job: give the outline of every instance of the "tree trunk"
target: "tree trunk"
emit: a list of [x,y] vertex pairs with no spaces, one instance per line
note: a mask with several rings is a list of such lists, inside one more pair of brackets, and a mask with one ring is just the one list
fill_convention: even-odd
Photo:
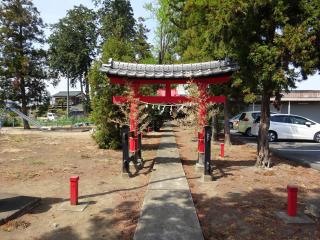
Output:
[[79,80],[80,84],[80,90],[82,94],[84,93],[83,88],[83,80],[81,76]]
[[[22,68],[23,70],[22,63],[21,61],[20,64],[20,69],[17,69],[17,80],[21,81],[20,82],[21,101],[22,109],[21,108],[23,114],[28,115],[27,106],[27,99],[25,85],[25,80],[22,74]],[[22,60],[24,56],[23,51],[23,39],[22,35],[23,35],[22,27],[23,26],[19,25],[19,48],[18,48],[20,55],[20,56]],[[29,122],[24,119],[23,120],[24,129],[30,129],[30,127]]]
[[[85,115],[87,116],[90,111],[90,93],[89,84],[89,80],[86,76],[85,78],[85,82],[84,80],[85,86]],[[84,75],[87,76],[87,74]]]
[[229,106],[227,98],[224,105],[224,141],[225,145],[229,146],[232,145],[231,140],[230,134],[229,119],[229,110],[228,108]]
[[69,91],[69,87],[70,83],[69,76],[67,78],[67,118],[69,118],[69,102],[70,104],[69,99],[70,101],[69,96],[70,92]]
[[217,112],[213,112],[212,117],[212,126],[213,132],[212,130],[213,134],[213,141],[218,141],[218,123]]
[[271,164],[269,147],[268,134],[270,123],[270,100],[271,94],[266,90],[264,90],[262,94],[261,111],[260,123],[259,130],[258,138],[257,151],[257,157],[256,166],[259,167],[265,168],[269,168]]
[[[85,73],[84,75],[80,77],[79,81],[80,83],[81,99],[81,103],[83,107],[83,110],[86,117],[88,112],[87,109],[86,94],[85,94],[83,89],[83,85],[86,84]],[[83,99],[83,95],[85,96]],[[84,81],[83,79],[84,76]]]
[[[28,115],[27,106],[27,102],[25,88],[25,82],[23,78],[19,76],[18,78],[20,81],[21,100],[22,107],[21,109],[23,114]],[[30,129],[30,126],[28,121],[24,119],[23,118],[23,123],[24,129]]]

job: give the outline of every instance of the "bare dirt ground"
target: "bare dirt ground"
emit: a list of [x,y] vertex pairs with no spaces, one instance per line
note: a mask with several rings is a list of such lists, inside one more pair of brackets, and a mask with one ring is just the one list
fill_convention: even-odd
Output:
[[180,155],[189,184],[205,239],[225,240],[234,239],[242,240],[249,239],[255,240],[260,239],[273,239],[277,240],[284,239],[300,239],[316,240],[320,239],[320,223],[315,219],[316,223],[309,225],[287,225],[275,216],[276,211],[287,211],[286,187],[288,183],[297,184],[299,188],[298,203],[299,210],[303,211],[306,203],[311,200],[320,200],[320,175],[319,171],[299,166],[281,159],[273,158],[274,166],[269,170],[265,170],[254,167],[255,161],[255,149],[242,143],[226,148],[226,155],[224,159],[220,159],[218,155],[218,143],[213,144],[214,162],[215,166],[214,173],[215,181],[208,183],[200,183],[201,173],[195,172],[195,165],[197,157],[197,142],[194,137],[194,130],[188,129],[175,128]]
[[[0,192],[42,197],[41,204],[30,213],[24,215],[0,227],[0,239],[10,239],[15,240],[24,239],[69,239],[132,239],[139,216],[149,178],[149,175],[160,139],[160,135],[156,133],[150,133],[143,140],[144,148],[143,157],[146,162],[144,168],[133,178],[127,179],[122,177],[120,173],[122,156],[121,151],[104,150],[98,149],[89,132],[46,132],[4,129],[0,135]],[[89,206],[82,212],[59,211],[62,202],[69,200],[69,177],[73,175],[80,175],[79,188],[80,202],[89,202]]]

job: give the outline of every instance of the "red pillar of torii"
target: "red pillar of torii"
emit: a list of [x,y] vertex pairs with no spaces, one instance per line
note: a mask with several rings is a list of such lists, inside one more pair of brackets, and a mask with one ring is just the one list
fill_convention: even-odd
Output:
[[[112,84],[126,84],[131,88],[133,95],[131,98],[120,96],[113,96],[113,102],[117,104],[130,102],[130,130],[132,133],[129,144],[131,154],[135,154],[138,146],[137,141],[138,131],[138,105],[139,101],[152,104],[179,104],[192,102],[192,99],[186,96],[171,96],[171,84],[187,84],[190,80],[197,85],[200,94],[199,105],[199,124],[202,129],[207,124],[206,117],[206,107],[207,103],[225,103],[225,96],[208,96],[207,91],[209,84],[220,84],[228,82],[232,73],[237,69],[237,66],[226,61],[215,61],[202,63],[188,64],[158,65],[118,62],[110,60],[108,64],[103,64],[101,71],[106,72]],[[165,96],[144,96],[139,93],[140,86],[146,84],[165,84]],[[204,153],[203,139],[204,133],[201,129],[199,133],[198,150],[200,155]]]

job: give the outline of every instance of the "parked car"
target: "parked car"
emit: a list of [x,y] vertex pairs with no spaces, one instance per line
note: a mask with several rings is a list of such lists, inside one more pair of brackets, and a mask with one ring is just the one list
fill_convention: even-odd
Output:
[[[308,140],[313,140],[320,143],[320,124],[314,121],[301,116],[296,115],[282,114],[272,114],[270,118],[270,124],[268,136],[270,142],[278,141],[276,140],[281,139],[287,139]],[[255,121],[252,127],[252,135],[257,136],[258,134],[260,122],[260,116]]]
[[238,130],[239,132],[248,136],[252,136],[251,131],[252,125],[255,119],[260,116],[260,111],[250,111],[248,112],[242,112],[239,118],[238,126]]
[[230,119],[229,120],[229,125],[230,129],[237,129],[238,127],[239,119],[241,115],[241,113],[235,116]]

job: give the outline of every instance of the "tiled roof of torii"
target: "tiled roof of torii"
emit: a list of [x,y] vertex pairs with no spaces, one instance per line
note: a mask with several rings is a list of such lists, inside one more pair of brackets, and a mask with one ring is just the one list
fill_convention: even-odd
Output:
[[172,64],[170,65],[166,64],[162,65],[152,64],[142,64],[130,63],[114,61],[110,59],[108,64],[103,64],[100,70],[107,73],[107,75],[131,78],[146,78],[150,79],[155,78],[197,78],[215,76],[227,74],[230,74],[238,69],[238,66],[235,64],[225,60],[221,61],[214,61],[198,63],[186,64]]

